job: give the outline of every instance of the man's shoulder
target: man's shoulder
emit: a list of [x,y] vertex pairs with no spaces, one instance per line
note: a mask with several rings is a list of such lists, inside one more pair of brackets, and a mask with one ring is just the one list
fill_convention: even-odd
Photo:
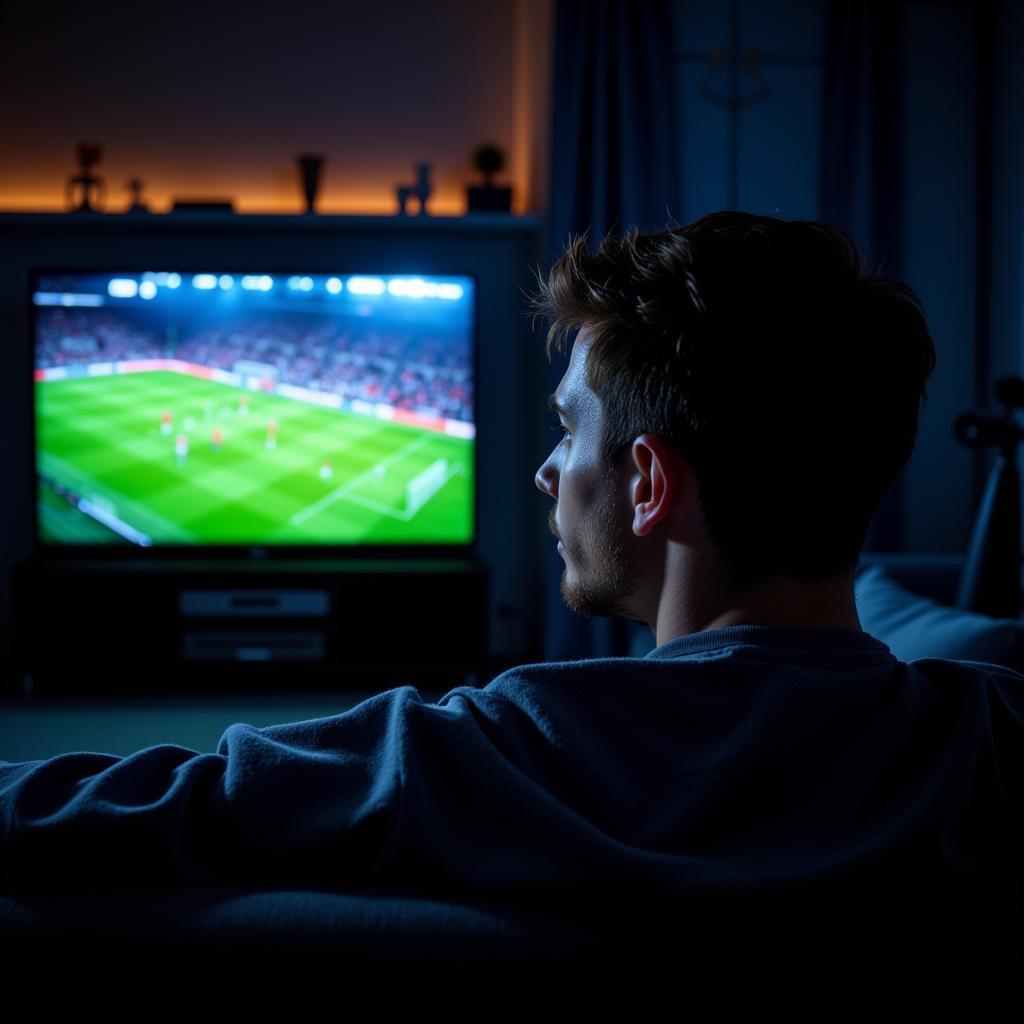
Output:
[[998,686],[1006,686],[1013,690],[1024,691],[1024,674],[1008,666],[992,662],[968,659],[958,659],[925,657],[915,659],[906,663],[914,670],[930,678],[956,680],[984,685],[994,684]]
[[542,708],[551,709],[559,705],[573,708],[580,712],[585,707],[595,707],[612,699],[619,700],[626,690],[636,698],[649,687],[663,688],[671,675],[673,684],[678,684],[680,672],[693,671],[679,664],[629,657],[606,657],[587,659],[527,663],[511,667],[492,678],[485,686],[477,688],[460,687],[445,696],[445,701],[461,693],[477,704],[499,704],[514,705],[536,718],[543,715]]
[[[512,666],[495,675],[484,685],[459,685],[448,690],[432,703],[433,707],[456,706],[463,700],[477,704],[507,701],[520,704],[525,696],[539,691],[552,692],[572,687],[574,683],[594,685],[603,679],[612,682],[642,675],[653,663],[641,659],[620,657],[544,662],[529,662]],[[414,687],[404,687],[412,693],[418,694]],[[392,700],[397,693],[397,689],[391,692]]]
[[927,680],[929,693],[942,695],[946,701],[961,706],[969,704],[981,709],[990,721],[1003,721],[1019,736],[1024,736],[1024,674],[1006,666],[988,662],[957,659],[921,658],[908,663],[910,671]]
[[911,685],[915,676],[950,686],[969,687],[1000,686],[1020,693],[1024,687],[1024,675],[1008,667],[987,662],[928,658],[905,663],[889,655],[888,660],[851,664],[848,660],[821,657],[819,652],[807,652],[807,657],[780,657],[778,652],[768,648],[762,652],[716,651],[676,657],[607,657],[570,660],[529,662],[507,668],[483,686],[459,686],[445,693],[444,701],[460,695],[481,700],[519,699],[523,694],[571,692],[578,688],[596,698],[601,691],[617,691],[618,686],[635,684],[636,695],[646,689],[677,691],[681,685],[720,687],[728,682],[732,689],[784,686],[790,692],[802,682],[809,682],[816,693],[826,676],[842,689],[845,684],[862,688],[871,680],[879,686],[891,687],[894,676]]
[[490,692],[501,691],[506,688],[528,686],[560,679],[607,677],[627,677],[648,672],[657,665],[654,661],[643,658],[627,657],[606,657],[585,659],[527,663],[510,667],[493,678],[482,690]]

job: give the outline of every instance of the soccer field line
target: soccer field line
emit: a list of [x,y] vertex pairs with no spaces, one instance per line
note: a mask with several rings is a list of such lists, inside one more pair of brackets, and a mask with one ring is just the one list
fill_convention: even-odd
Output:
[[379,468],[385,468],[398,462],[436,440],[436,437],[427,435],[420,437],[382,460],[291,517],[289,525],[299,525],[341,499],[350,497],[350,492],[372,478]]
[[[385,505],[359,495],[347,494],[344,499],[403,522],[408,522],[418,513],[419,509],[396,511],[394,507]],[[455,466],[446,473],[445,478],[434,493],[438,493],[453,477],[463,473],[462,467]]]
[[96,504],[107,502],[145,526],[145,534],[159,534],[164,542],[179,543],[190,543],[196,540],[195,536],[184,527],[164,517],[137,499],[132,498],[78,470],[73,464],[50,452],[41,451],[37,460],[37,473],[44,473],[75,492],[78,496]]

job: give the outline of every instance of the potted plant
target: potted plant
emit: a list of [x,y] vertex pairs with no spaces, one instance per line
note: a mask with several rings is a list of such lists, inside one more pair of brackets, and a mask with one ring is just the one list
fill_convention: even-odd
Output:
[[484,185],[472,185],[467,188],[468,207],[469,213],[482,212],[510,212],[512,191],[511,186],[498,186],[493,183],[494,176],[505,168],[506,160],[504,151],[494,143],[487,142],[482,144],[473,152],[471,160],[473,167],[484,176]]

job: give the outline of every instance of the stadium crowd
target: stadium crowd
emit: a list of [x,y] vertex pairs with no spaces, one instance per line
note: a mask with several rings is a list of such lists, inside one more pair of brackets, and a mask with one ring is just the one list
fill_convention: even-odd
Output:
[[58,308],[37,310],[36,333],[36,368],[43,368],[77,365],[98,362],[163,357],[162,345],[159,335],[154,331],[126,323],[106,313],[96,313]]
[[343,321],[318,319],[307,324],[278,318],[243,319],[206,326],[178,340],[171,333],[164,339],[153,329],[104,312],[50,308],[38,311],[36,365],[43,368],[137,359],[172,358],[232,372],[241,360],[273,365],[279,382],[341,395],[344,399],[386,403],[397,408],[468,422],[474,420],[470,341],[455,332],[384,329],[374,324],[353,326]]

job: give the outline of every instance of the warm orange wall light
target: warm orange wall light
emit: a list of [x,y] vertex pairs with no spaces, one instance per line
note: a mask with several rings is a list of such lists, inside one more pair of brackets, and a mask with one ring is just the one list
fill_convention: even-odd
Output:
[[[161,189],[145,190],[143,198],[151,213],[168,213],[174,199],[233,199],[235,212],[250,214],[301,214],[304,208],[296,185],[294,198],[283,196],[279,191],[237,190],[225,189],[219,184],[207,187],[191,182],[188,187],[169,192]],[[398,207],[397,199],[385,190],[376,189],[364,191],[326,191],[317,199],[316,212],[323,215],[396,215]],[[11,190],[0,193],[0,210],[11,212],[64,212],[66,208],[59,188],[40,189],[37,181],[57,178],[54,172],[41,169],[33,186],[15,184]],[[440,216],[460,216],[466,213],[466,195],[457,189],[446,188],[431,195],[427,207],[430,214]],[[112,193],[109,184],[105,213],[123,213],[131,203],[126,194]],[[409,210],[417,209],[414,202]]]

